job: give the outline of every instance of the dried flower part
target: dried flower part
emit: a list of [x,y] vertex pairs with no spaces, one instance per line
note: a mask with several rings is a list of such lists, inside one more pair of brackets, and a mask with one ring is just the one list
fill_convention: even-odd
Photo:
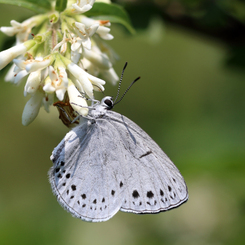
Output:
[[64,101],[58,101],[53,104],[58,109],[59,113],[59,118],[63,123],[65,125],[69,128],[72,128],[78,125],[79,124],[78,115],[74,110],[69,102],[69,98],[67,94],[67,92],[64,99]]

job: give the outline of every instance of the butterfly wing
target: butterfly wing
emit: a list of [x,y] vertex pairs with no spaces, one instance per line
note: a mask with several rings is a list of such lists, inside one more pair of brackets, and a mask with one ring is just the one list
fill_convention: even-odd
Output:
[[88,121],[70,131],[54,150],[51,157],[54,164],[49,173],[49,177],[52,189],[60,204],[69,212],[74,216],[83,220],[95,222],[105,221],[109,219],[121,208],[125,189],[122,183],[125,183],[122,173],[120,146],[114,143],[118,141],[112,131],[107,131],[107,122],[104,120],[99,120],[92,124]]
[[61,205],[74,216],[87,221],[97,222],[109,220],[120,209],[123,211],[137,213],[155,213],[168,210],[178,206],[187,201],[188,197],[187,187],[184,180],[179,171],[167,156],[153,140],[138,126],[127,118],[113,111],[108,111],[106,115],[102,118],[98,118],[95,123],[86,122],[70,131],[61,142],[53,151],[51,158],[54,164],[49,173],[50,181],[53,191]]
[[121,211],[137,213],[155,213],[168,210],[177,207],[188,200],[188,191],[184,179],[177,168],[168,157],[148,134],[142,130],[139,126],[126,117],[112,111],[107,112],[108,117],[108,121],[115,132],[117,131],[118,136],[114,133],[115,137],[120,138],[120,144],[123,146],[122,149],[123,154],[121,163],[123,166],[124,177],[126,181],[126,187],[124,199],[122,204]]

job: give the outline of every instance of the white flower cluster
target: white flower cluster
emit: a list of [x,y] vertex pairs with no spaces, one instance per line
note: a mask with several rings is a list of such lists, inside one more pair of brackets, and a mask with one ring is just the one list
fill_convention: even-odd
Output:
[[[95,0],[68,0],[68,6],[61,14],[54,11],[50,14],[37,15],[21,23],[13,20],[11,22],[12,27],[1,27],[1,31],[7,35],[12,36],[16,35],[16,45],[10,49],[0,52],[0,70],[13,60],[14,63],[6,75],[5,80],[17,84],[25,80],[24,95],[30,94],[31,96],[24,109],[22,117],[22,121],[23,125],[28,125],[35,119],[38,114],[40,107],[44,106],[45,110],[49,112],[49,106],[58,101],[63,101],[67,96],[74,111],[81,115],[86,116],[88,112],[88,106],[84,95],[86,94],[89,98],[94,99],[93,91],[103,91],[105,81],[97,77],[100,76],[114,85],[119,79],[113,68],[113,64],[118,57],[114,52],[103,40],[110,40],[114,38],[110,33],[110,22],[103,20],[96,20],[87,17],[83,14],[92,8]],[[31,36],[33,28],[39,28],[38,34]]]

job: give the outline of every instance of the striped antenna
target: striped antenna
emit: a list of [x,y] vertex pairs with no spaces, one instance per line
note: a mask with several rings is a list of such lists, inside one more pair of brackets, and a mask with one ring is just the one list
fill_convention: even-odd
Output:
[[124,72],[127,66],[127,62],[126,62],[122,71],[121,77],[118,85],[118,89],[116,97],[114,101],[114,105],[119,95],[120,90],[123,77]]

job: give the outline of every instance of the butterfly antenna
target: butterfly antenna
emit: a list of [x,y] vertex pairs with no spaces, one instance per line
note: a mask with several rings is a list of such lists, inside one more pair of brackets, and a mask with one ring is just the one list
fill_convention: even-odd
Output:
[[[129,90],[135,82],[139,80],[141,78],[139,77],[135,79],[126,90],[122,96],[122,97],[119,99],[120,100],[115,103],[113,104],[115,105],[121,101]],[[115,101],[116,101],[116,100],[115,99]]]
[[114,101],[114,105],[119,95],[121,85],[123,77],[124,72],[127,66],[127,62],[126,62],[122,71],[121,77],[118,85],[118,89],[116,97]]

